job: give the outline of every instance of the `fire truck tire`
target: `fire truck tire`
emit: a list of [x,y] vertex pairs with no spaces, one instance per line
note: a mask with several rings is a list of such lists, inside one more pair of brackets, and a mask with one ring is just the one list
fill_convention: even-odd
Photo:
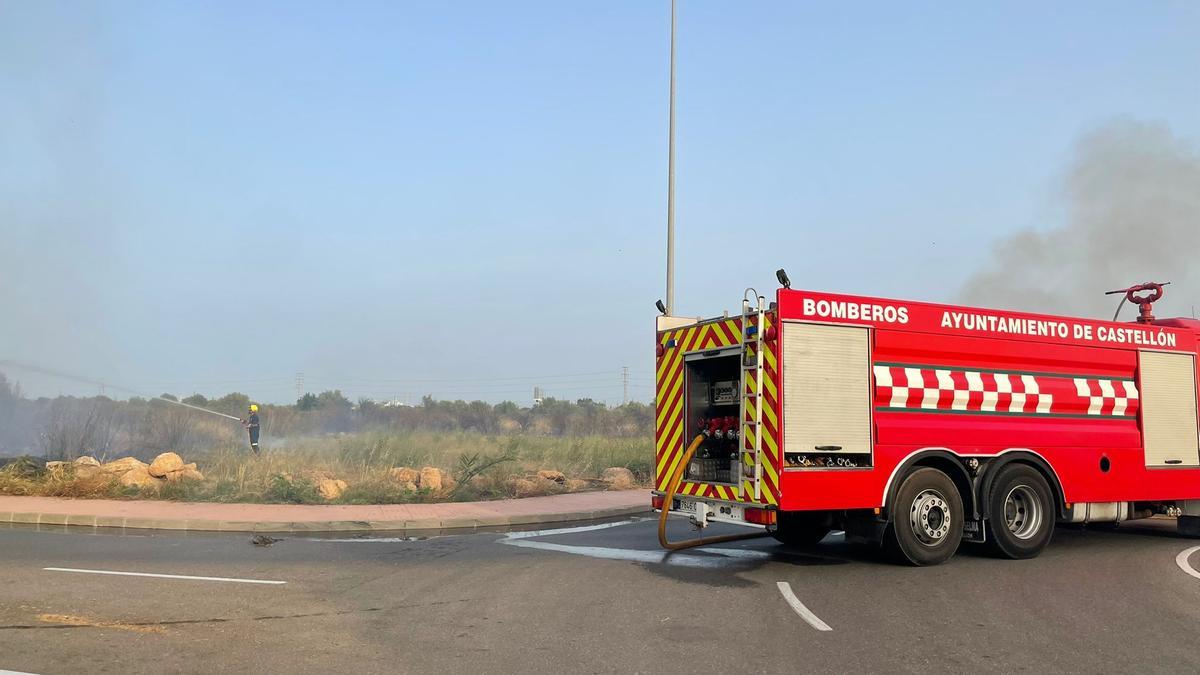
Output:
[[1050,542],[1055,526],[1054,499],[1052,491],[1042,474],[1031,466],[1016,463],[1003,466],[993,482],[988,499],[988,545],[995,554],[1012,559],[1025,559],[1037,556]]
[[897,562],[919,566],[937,565],[949,560],[955,553],[961,543],[964,519],[962,498],[952,479],[937,469],[919,466],[909,471],[897,491],[893,509],[893,518],[885,534],[885,547]]
[[799,548],[812,546],[820,542],[831,530],[829,517],[826,513],[784,512],[778,512],[777,528],[772,532],[772,536],[786,546]]

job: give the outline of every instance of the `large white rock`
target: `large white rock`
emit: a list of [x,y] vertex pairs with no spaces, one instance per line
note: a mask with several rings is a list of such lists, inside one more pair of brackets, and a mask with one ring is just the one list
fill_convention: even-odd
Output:
[[635,482],[633,473],[627,467],[609,467],[602,472],[601,479],[606,485],[608,489],[619,490],[630,489],[634,487]]
[[83,456],[76,459],[72,464],[75,479],[91,479],[101,472],[101,466],[99,461],[92,457],[88,456]]
[[146,466],[141,466],[129,470],[120,475],[119,481],[121,485],[125,486],[142,487],[159,484],[161,481],[150,475]]
[[184,466],[184,462],[180,456],[173,452],[167,452],[157,456],[150,465],[148,469],[150,475],[161,478],[166,476],[168,473],[181,470]]
[[195,463],[191,463],[184,466],[182,469],[168,473],[165,477],[167,481],[173,482],[182,481],[204,481],[204,476],[196,467]]
[[103,464],[100,468],[105,474],[120,475],[136,468],[148,468],[147,464],[133,457],[125,457]]

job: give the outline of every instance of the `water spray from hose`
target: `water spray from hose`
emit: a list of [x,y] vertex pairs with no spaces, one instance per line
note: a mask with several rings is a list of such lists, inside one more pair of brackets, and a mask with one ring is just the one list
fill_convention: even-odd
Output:
[[80,375],[67,373],[28,363],[10,360],[0,360],[0,365],[65,379],[96,386],[109,388],[147,399],[161,401],[240,422],[241,418],[168,398],[164,396],[148,396],[140,392],[124,387],[97,380]]

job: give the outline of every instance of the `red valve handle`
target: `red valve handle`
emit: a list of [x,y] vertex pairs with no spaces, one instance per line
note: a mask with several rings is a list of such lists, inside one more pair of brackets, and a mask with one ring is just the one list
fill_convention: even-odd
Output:
[[[1131,287],[1126,290],[1126,298],[1129,302],[1140,305],[1153,303],[1159,300],[1163,294],[1162,284],[1150,282]],[[1150,291],[1149,295],[1140,297],[1135,294],[1142,291]]]
[[[1163,287],[1171,282],[1146,282],[1123,289],[1106,292],[1107,295],[1124,293],[1126,301],[1139,306],[1139,316],[1137,320],[1140,323],[1153,323],[1152,304],[1163,297]],[[1138,292],[1149,291],[1149,295],[1137,296]],[[1118,315],[1121,308],[1117,308]],[[1118,318],[1114,314],[1114,321]]]

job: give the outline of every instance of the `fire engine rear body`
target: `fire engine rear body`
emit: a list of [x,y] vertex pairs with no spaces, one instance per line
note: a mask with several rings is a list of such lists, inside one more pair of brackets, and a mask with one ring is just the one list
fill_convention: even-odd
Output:
[[[1200,438],[1197,431],[1197,350],[1200,322],[1189,319],[1154,320],[1147,308],[1137,323],[1122,323],[783,289],[771,304],[756,294],[743,300],[742,315],[705,320],[659,316],[657,336],[655,507],[686,514],[697,527],[723,521],[765,529],[786,544],[814,544],[833,529],[886,545],[901,561],[919,565],[940,563],[951,557],[962,540],[985,543],[1007,558],[1036,556],[1049,542],[1056,522],[1116,522],[1161,513],[1178,516],[1181,532],[1200,534]],[[674,495],[664,495],[676,473],[680,479]]]

